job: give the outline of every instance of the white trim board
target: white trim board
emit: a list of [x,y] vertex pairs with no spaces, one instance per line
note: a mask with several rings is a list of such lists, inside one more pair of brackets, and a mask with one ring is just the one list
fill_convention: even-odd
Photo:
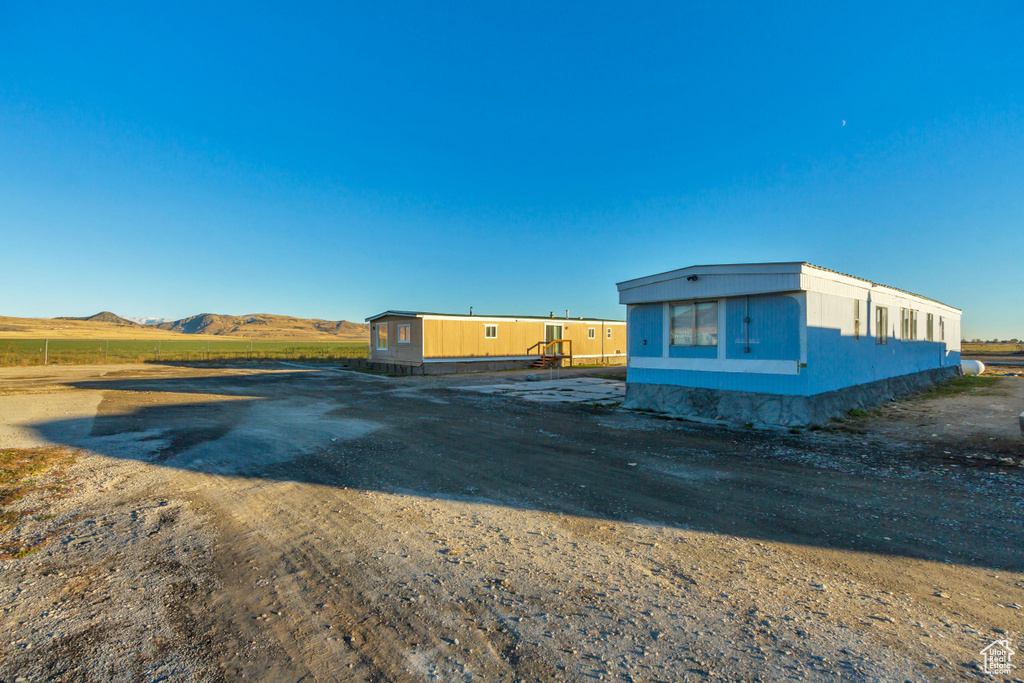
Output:
[[703,358],[684,358],[640,357],[632,356],[629,361],[629,367],[644,369],[684,370],[691,371],[786,375],[799,375],[800,366],[799,360],[758,360]]

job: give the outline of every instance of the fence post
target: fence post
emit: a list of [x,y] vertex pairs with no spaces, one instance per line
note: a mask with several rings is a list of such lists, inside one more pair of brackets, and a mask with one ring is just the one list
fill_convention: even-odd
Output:
[[104,357],[104,364],[106,364],[108,359],[109,344],[109,340],[105,340]]
[[48,339],[44,340],[44,366],[49,364],[48,363]]

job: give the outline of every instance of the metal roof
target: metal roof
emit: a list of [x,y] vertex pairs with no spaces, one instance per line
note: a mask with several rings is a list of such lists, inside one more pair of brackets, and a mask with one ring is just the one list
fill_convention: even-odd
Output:
[[619,291],[630,288],[631,282],[633,287],[671,279],[681,276],[684,272],[699,269],[711,269],[725,271],[732,269],[752,269],[760,267],[777,268],[793,267],[798,268],[807,267],[867,283],[874,287],[882,287],[911,296],[936,303],[955,310],[961,310],[934,299],[913,292],[838,271],[806,262],[767,262],[763,263],[715,264],[689,266],[674,270],[624,281],[617,283]]

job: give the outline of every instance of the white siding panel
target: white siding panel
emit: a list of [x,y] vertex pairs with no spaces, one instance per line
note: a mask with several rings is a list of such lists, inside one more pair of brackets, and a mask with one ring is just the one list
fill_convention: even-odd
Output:
[[620,290],[620,304],[631,304],[698,299],[713,299],[736,296],[799,291],[801,286],[799,273],[760,273],[754,274],[739,273],[735,274],[715,274],[705,275],[697,274],[697,280],[689,281],[686,276]]

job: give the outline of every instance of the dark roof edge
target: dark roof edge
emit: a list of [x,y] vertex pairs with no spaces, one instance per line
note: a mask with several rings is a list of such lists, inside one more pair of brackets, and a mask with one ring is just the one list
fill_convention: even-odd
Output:
[[365,322],[369,322],[385,316],[408,317],[420,317],[429,316],[461,318],[479,318],[533,320],[580,322],[596,322],[622,323],[626,321],[609,318],[591,317],[584,316],[580,317],[546,316],[517,315],[463,314],[445,313],[418,311],[406,311],[388,310],[373,316],[365,318]]

